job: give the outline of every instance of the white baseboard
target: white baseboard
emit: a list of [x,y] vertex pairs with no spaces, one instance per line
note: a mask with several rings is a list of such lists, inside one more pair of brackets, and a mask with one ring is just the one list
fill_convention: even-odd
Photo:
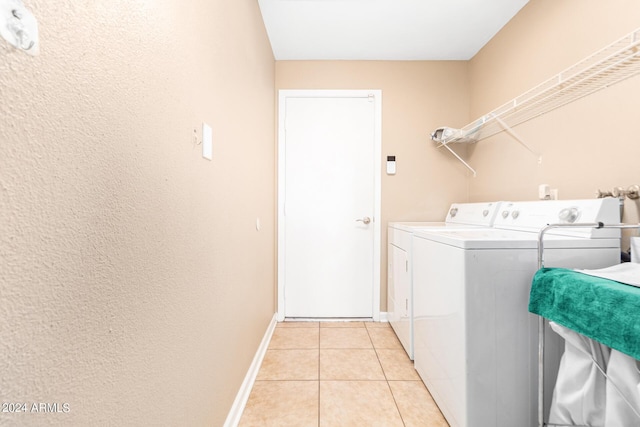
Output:
[[239,423],[258,373],[277,323],[277,314],[274,315],[267,329],[260,345],[257,350],[253,360],[238,392],[223,427],[236,427]]
[[380,322],[388,322],[388,312],[380,312],[379,319]]

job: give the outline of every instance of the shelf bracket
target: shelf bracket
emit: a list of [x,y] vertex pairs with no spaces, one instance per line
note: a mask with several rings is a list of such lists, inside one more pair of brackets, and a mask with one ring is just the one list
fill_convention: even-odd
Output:
[[445,143],[442,143],[441,146],[445,148],[461,162],[465,166],[473,173],[473,174],[474,179],[477,175],[475,169],[474,169],[463,159],[453,150]]
[[492,113],[492,118],[498,122],[501,126],[505,132],[506,132],[531,153],[538,158],[538,164],[542,164],[542,155],[533,150],[529,145],[525,143],[523,139],[518,135],[516,134],[514,130],[499,117],[493,114]]

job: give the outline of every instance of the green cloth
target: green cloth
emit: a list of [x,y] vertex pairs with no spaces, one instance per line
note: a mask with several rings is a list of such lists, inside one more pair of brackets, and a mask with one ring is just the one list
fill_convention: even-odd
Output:
[[583,274],[572,270],[560,268],[543,268],[535,274],[530,292],[529,311],[539,315],[624,353],[636,359],[640,359],[640,288],[610,280]]

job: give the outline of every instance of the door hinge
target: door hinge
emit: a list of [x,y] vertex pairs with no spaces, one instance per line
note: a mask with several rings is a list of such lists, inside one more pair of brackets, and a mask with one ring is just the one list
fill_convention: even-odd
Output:
[[408,261],[409,260],[405,261],[405,271],[408,272]]

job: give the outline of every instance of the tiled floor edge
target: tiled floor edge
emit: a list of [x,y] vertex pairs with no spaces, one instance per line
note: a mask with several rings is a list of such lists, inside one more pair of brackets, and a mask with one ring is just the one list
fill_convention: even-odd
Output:
[[266,352],[277,324],[277,313],[275,313],[272,318],[269,324],[241,386],[238,392],[224,424],[224,427],[236,427],[239,423],[245,408]]

